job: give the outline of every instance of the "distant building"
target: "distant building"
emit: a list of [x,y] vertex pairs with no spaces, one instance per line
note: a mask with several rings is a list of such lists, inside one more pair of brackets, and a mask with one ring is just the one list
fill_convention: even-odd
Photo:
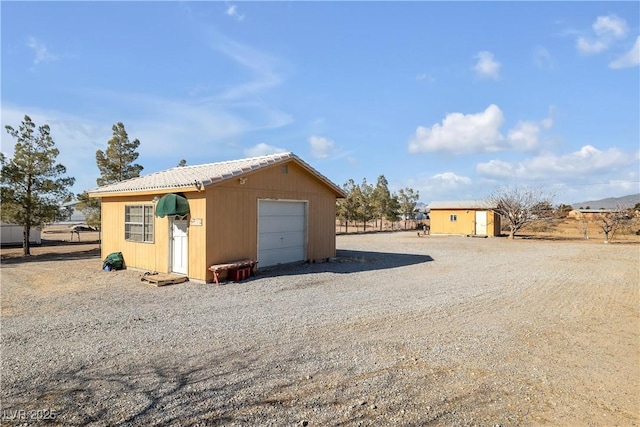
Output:
[[[1,245],[21,245],[23,242],[24,227],[19,225],[9,224],[0,222],[0,227]],[[41,244],[41,230],[36,228],[31,228],[30,233],[30,243],[35,244]]]
[[498,236],[501,234],[500,221],[500,216],[484,201],[434,201],[429,204],[430,230],[432,234],[447,234],[466,235],[489,236]]
[[568,217],[576,219],[597,219],[602,217],[607,214],[614,212],[614,209],[575,209],[568,212]]
[[61,211],[65,216],[63,220],[58,222],[64,224],[78,224],[85,223],[86,219],[84,215],[81,211],[77,210],[76,207],[79,202],[76,200],[74,200],[69,202],[62,204],[60,208]]

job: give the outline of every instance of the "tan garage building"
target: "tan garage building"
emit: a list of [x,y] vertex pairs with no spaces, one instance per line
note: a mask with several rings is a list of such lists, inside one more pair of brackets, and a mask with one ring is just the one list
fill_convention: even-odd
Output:
[[434,201],[429,204],[430,230],[431,234],[443,234],[489,236],[498,236],[501,234],[500,217],[485,201]]
[[186,275],[190,278],[209,282],[214,278],[208,266],[245,259],[258,260],[258,267],[331,258],[336,254],[335,231],[336,199],[345,197],[341,189],[292,152],[223,162],[173,168],[91,190],[88,194],[102,199],[102,258],[113,252],[122,252],[126,266],[163,273],[176,273]]

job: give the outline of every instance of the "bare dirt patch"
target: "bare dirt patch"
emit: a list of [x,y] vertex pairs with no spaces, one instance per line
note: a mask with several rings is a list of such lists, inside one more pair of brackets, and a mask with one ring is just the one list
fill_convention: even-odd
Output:
[[269,271],[247,281],[218,286],[189,283],[157,288],[140,282],[141,271],[103,272],[99,255],[77,244],[51,247],[25,261],[18,258],[2,259],[2,424],[24,424],[7,416],[20,410],[52,410],[56,423],[67,425],[327,425],[637,425],[640,421],[640,244],[597,245],[578,241],[479,239],[460,237],[417,237],[415,232],[338,236],[338,262],[296,266]]

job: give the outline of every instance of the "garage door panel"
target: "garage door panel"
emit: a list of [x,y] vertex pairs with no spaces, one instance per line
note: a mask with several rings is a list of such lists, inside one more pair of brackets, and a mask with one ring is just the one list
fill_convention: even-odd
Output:
[[269,233],[292,231],[304,232],[305,228],[305,221],[304,216],[269,216],[267,217],[261,217],[260,222],[261,230],[268,230]]
[[290,247],[304,247],[304,235],[298,232],[284,232],[280,233],[261,233],[259,240],[259,246],[261,250],[265,250]]
[[259,201],[258,208],[258,265],[263,267],[305,260],[306,254],[306,202],[268,201]]
[[260,201],[260,216],[270,216],[274,215],[277,216],[288,215],[295,216],[304,215],[305,211],[304,203],[292,202],[264,201]]
[[261,251],[261,255],[260,260],[258,265],[271,266],[279,264],[283,264],[301,261],[299,257],[299,248],[289,248],[285,250],[269,250]]

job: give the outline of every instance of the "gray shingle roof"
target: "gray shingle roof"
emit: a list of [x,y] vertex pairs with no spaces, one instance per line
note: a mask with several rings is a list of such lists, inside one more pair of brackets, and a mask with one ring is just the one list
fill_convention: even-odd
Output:
[[290,152],[276,154],[230,161],[180,167],[176,167],[123,181],[113,184],[102,186],[88,191],[89,194],[118,193],[125,193],[155,190],[177,190],[189,188],[194,189],[199,185],[203,187],[242,175],[263,168],[288,161],[293,160],[330,187],[340,195],[344,195],[343,191],[336,185],[294,154]]

